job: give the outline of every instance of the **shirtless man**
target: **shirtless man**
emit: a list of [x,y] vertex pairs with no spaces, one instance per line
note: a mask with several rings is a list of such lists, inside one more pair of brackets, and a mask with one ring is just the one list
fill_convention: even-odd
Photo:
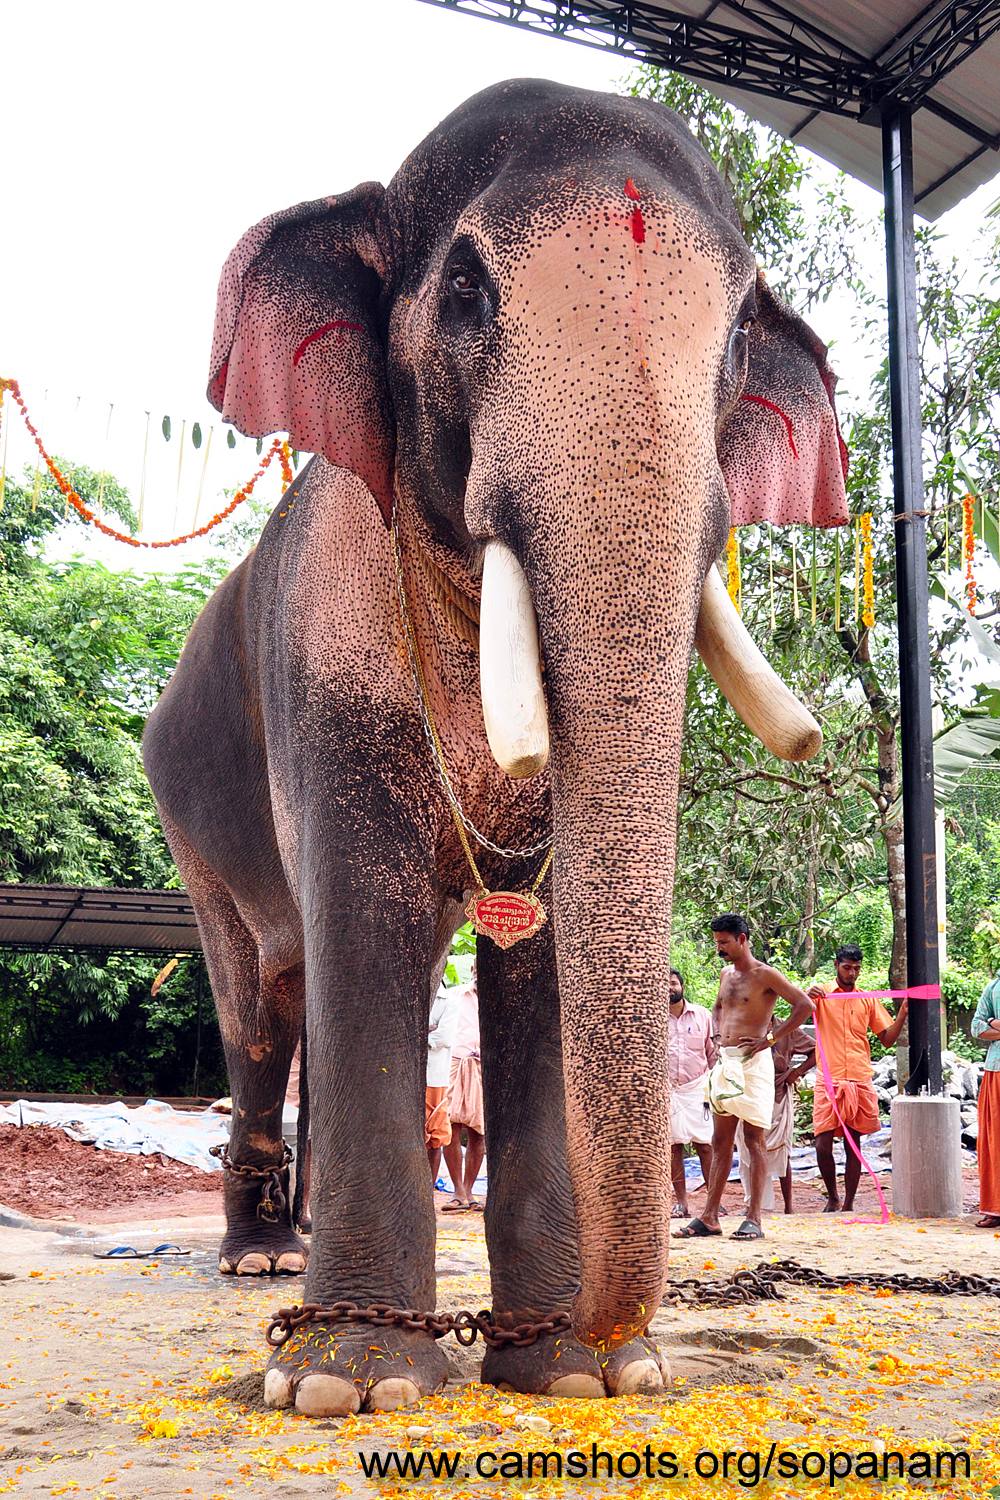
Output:
[[[713,1009],[713,1036],[720,1048],[719,1058],[709,1077],[708,1096],[714,1119],[711,1172],[706,1207],[701,1217],[693,1219],[673,1236],[687,1238],[720,1235],[719,1208],[732,1163],[734,1141],[738,1124],[742,1119],[750,1169],[750,1200],[746,1218],[731,1238],[738,1240],[762,1240],[762,1201],[769,1176],[765,1140],[772,1119],[774,1088],[773,1044],[798,1028],[814,1009],[808,996],[776,969],[755,959],[750,952],[747,921],[740,915],[723,914],[710,923],[718,954],[730,963],[721,974],[718,998]],[[791,1015],[768,1035],[778,997],[790,1001]]]

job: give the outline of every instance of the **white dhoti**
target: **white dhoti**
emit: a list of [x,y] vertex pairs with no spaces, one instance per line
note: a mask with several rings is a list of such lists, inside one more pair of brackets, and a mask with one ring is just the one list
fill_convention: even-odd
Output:
[[[791,1088],[783,1088],[780,1096],[775,1099],[771,1123],[765,1138],[765,1148],[767,1160],[767,1179],[762,1206],[764,1210],[772,1209],[774,1200],[773,1179],[783,1177],[788,1167],[793,1139],[795,1090]],[[739,1161],[739,1172],[747,1202],[750,1194],[750,1169],[742,1121],[736,1131],[736,1145]]]
[[773,1055],[768,1047],[747,1058],[743,1046],[722,1048],[718,1060],[708,1076],[705,1095],[715,1114],[732,1116],[751,1125],[767,1128],[771,1124],[775,1102]]
[[671,1139],[672,1145],[707,1144],[712,1141],[713,1125],[706,1098],[706,1073],[684,1084],[671,1086],[670,1110]]

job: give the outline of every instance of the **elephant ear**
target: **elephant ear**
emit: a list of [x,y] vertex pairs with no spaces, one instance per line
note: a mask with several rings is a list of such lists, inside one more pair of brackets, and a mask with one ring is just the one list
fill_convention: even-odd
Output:
[[799,524],[829,526],[847,523],[849,516],[845,487],[847,451],[840,434],[833,398],[836,379],[827,362],[827,348],[806,323],[778,300],[758,274],[757,291],[758,318],[749,331],[747,379],[742,394],[719,437],[719,459],[730,496],[732,526],[765,521],[780,525]]
[[259,437],[286,430],[294,448],[324,455],[332,464],[352,470],[371,490],[388,525],[391,515],[394,438],[387,392],[384,346],[378,327],[378,300],[389,279],[389,239],[384,216],[385,194],[380,184],[366,183],[343,195],[309,202],[268,217],[247,232],[227,259],[220,278],[208,393],[214,406],[245,435]]

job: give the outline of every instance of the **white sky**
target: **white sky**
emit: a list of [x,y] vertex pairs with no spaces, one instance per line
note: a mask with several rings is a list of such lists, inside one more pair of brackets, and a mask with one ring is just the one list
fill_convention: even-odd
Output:
[[[203,399],[218,272],[242,231],[269,212],[374,178],[386,183],[403,158],[438,120],[475,91],[504,78],[536,75],[596,89],[615,89],[630,69],[621,58],[400,0],[285,0],[280,8],[260,0],[151,7],[128,0],[34,0],[3,7],[4,228],[0,241],[0,374],[15,376],[50,448],[97,468],[110,467],[138,498],[147,410],[152,412],[144,535],[160,536],[189,527],[200,483],[204,485],[201,520],[217,508],[217,492],[246,478],[256,465],[254,447],[243,440],[230,455],[218,427],[204,481],[200,454],[187,441],[178,480],[180,421],[200,421],[206,433],[217,416]],[[994,183],[941,222],[959,244],[997,190]],[[9,421],[8,471],[18,474],[29,453],[18,418]],[[94,539],[93,552],[111,562],[136,565],[136,554]],[[836,362],[861,376],[866,352],[840,347]],[[818,332],[830,340],[838,309],[813,315]],[[850,195],[870,210],[877,207],[876,195],[856,184]],[[166,445],[159,432],[163,413],[171,414],[175,439]],[[277,475],[262,494],[276,495]]]

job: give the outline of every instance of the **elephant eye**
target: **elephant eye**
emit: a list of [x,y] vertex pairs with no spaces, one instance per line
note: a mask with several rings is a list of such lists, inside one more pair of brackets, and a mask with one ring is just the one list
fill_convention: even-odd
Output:
[[462,267],[451,267],[448,273],[448,282],[450,290],[460,299],[464,301],[473,301],[478,297],[482,289],[480,281],[473,273]]

